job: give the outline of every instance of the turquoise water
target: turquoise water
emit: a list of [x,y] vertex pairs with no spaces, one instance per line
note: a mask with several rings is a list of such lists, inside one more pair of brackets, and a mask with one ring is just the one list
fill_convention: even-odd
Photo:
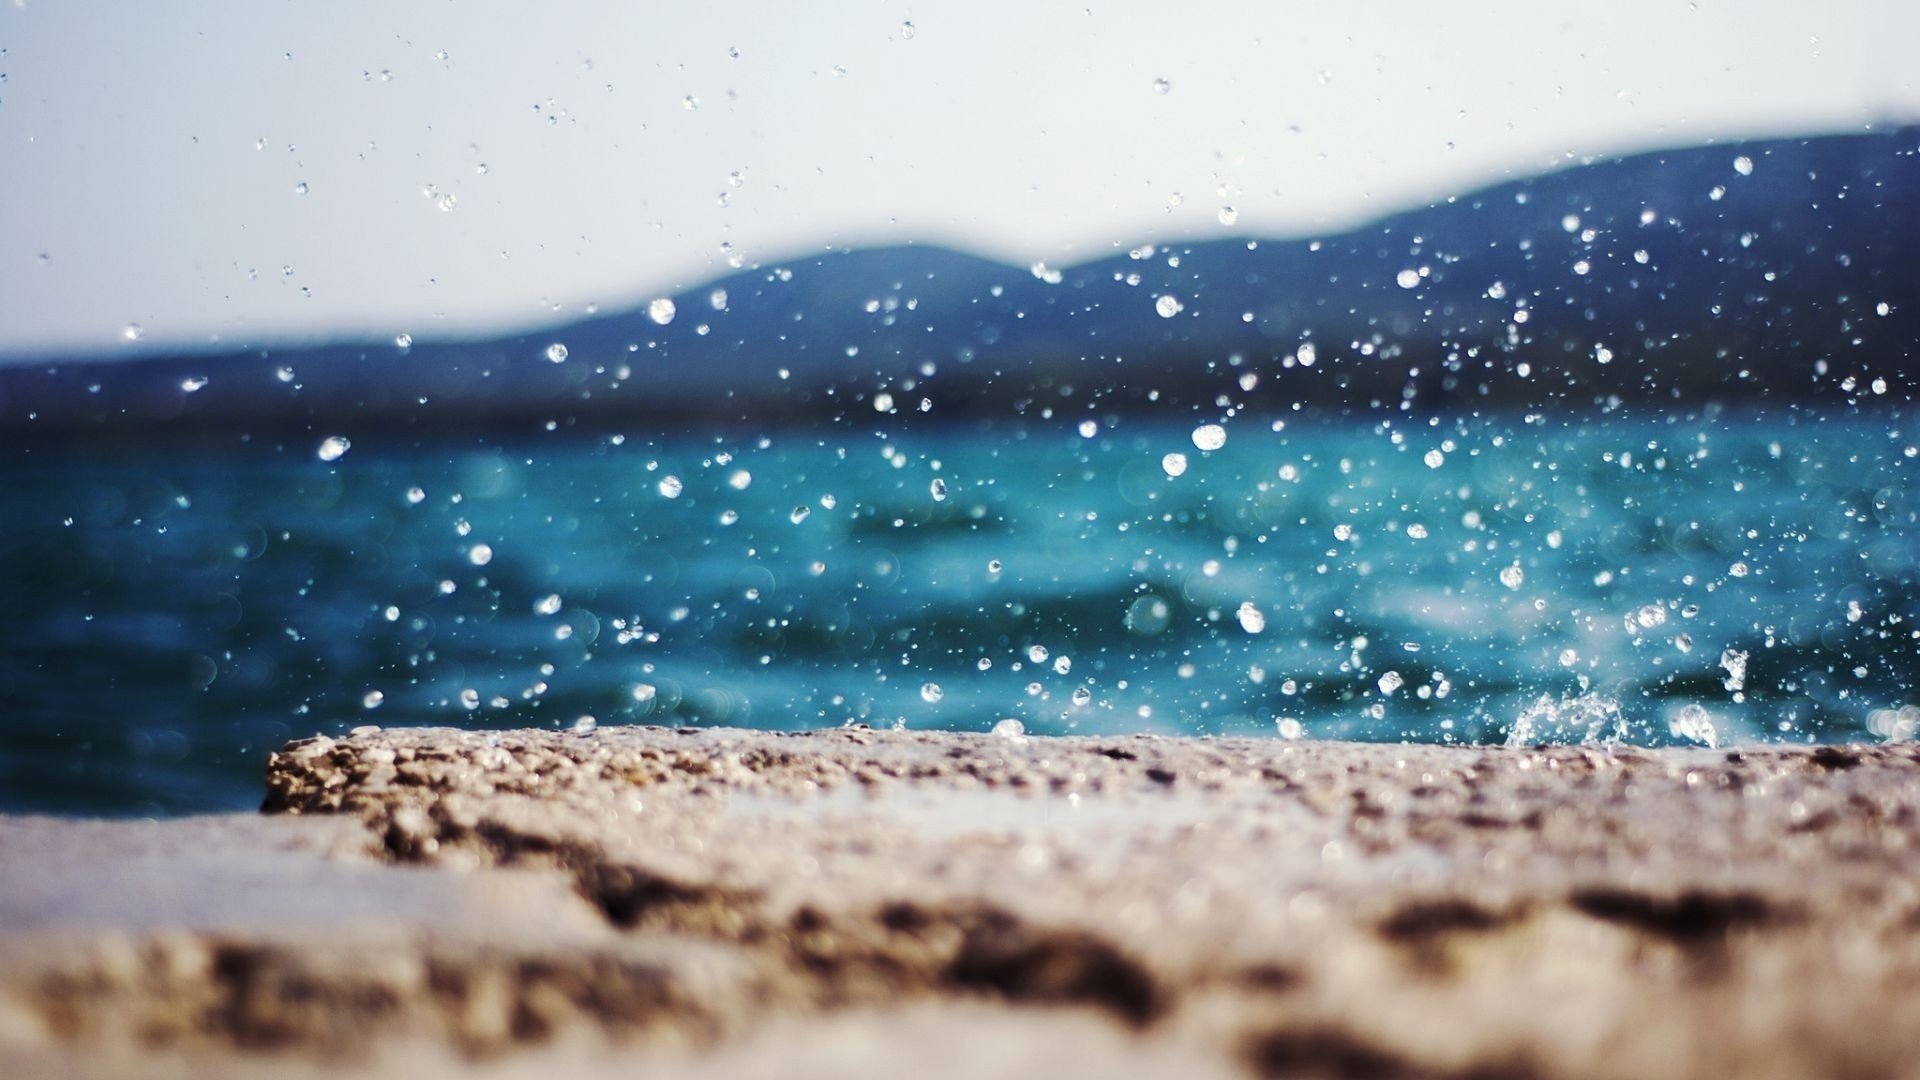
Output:
[[873,430],[824,429],[653,441],[610,431],[482,440],[354,431],[336,460],[321,460],[324,432],[278,441],[10,447],[0,462],[0,808],[102,813],[176,812],[252,805],[264,755],[286,739],[362,725],[571,726],[579,722],[822,727],[849,723],[984,731],[1015,718],[1030,732],[1152,732],[1488,742],[1620,738],[1636,743],[1871,740],[1912,730],[1916,692],[1916,441],[1899,414],[1754,417],[1695,413],[1634,420],[1600,413],[1579,422],[1519,415],[1380,423],[1245,414],[1224,420],[1225,445],[1202,451],[1193,426],[1111,418],[944,427],[916,417]]

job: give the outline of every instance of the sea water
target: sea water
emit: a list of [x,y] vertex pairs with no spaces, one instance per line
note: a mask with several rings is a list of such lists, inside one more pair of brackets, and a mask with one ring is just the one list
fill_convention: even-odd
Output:
[[0,808],[115,813],[237,808],[257,801],[263,757],[287,739],[371,724],[600,730],[627,724],[1185,734],[1485,743],[1579,741],[1706,745],[1911,738],[1918,709],[1916,441],[1898,416],[1691,412],[1654,416],[1319,419],[1292,413],[1195,424],[1116,416],[941,426],[934,417],[881,428],[748,431],[661,439],[615,430],[488,437],[365,431],[87,446],[25,443],[0,455]]

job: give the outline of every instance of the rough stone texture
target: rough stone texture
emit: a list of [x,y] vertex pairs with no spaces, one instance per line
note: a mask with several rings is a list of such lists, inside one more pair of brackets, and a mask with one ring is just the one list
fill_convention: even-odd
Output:
[[0,821],[0,1072],[9,1075],[546,1075],[624,1075],[643,1065],[680,1075],[1404,1075],[1449,1077],[1920,1076],[1920,746],[1656,751],[1606,747],[1521,750],[1215,740],[1037,739],[852,730],[805,734],[614,728],[591,734],[400,730],[292,743],[269,764],[266,817],[130,825]]

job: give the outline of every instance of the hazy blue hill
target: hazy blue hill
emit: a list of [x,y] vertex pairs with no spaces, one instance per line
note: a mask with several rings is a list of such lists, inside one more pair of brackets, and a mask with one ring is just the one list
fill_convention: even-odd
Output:
[[[1920,325],[1920,128],[1886,133],[1752,142],[1635,155],[1490,187],[1319,240],[1219,240],[1124,252],[1060,271],[1057,279],[932,246],[833,251],[742,271],[675,296],[676,317],[659,326],[642,307],[499,340],[295,348],[218,356],[162,356],[111,364],[30,362],[0,370],[0,426],[49,428],[188,420],[198,425],[368,423],[431,426],[620,415],[678,424],[751,417],[831,418],[887,389],[908,409],[926,395],[944,415],[1054,403],[1071,386],[1076,408],[1097,397],[1117,408],[1152,394],[1163,404],[1205,404],[1236,386],[1220,373],[1235,360],[1263,376],[1253,398],[1355,407],[1412,396],[1436,407],[1456,397],[1525,405],[1695,395],[1783,400],[1837,392],[1840,378],[1912,373]],[[1182,305],[1171,319],[1155,310],[1161,294]],[[1316,362],[1309,369],[1291,359],[1310,341]],[[553,342],[568,346],[564,364],[545,359]],[[188,394],[181,383],[203,376],[207,385]]]

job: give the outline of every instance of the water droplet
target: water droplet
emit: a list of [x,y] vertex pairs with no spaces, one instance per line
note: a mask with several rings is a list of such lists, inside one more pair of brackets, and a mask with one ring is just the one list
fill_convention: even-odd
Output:
[[1173,621],[1173,608],[1157,596],[1141,596],[1127,606],[1126,629],[1145,638],[1151,638],[1164,631]]
[[683,483],[679,477],[670,474],[662,477],[656,486],[660,495],[669,499],[679,498],[683,491]]
[[915,38],[917,31],[914,23],[910,20],[902,22],[900,31],[902,39],[907,40],[911,40]]
[[403,350],[410,349],[413,343],[413,339],[411,335],[407,333],[400,333],[395,336],[394,341],[396,348]]
[[812,510],[805,504],[799,504],[789,514],[790,521],[794,524],[798,525],[807,519]]
[[1045,663],[1049,655],[1049,650],[1042,644],[1032,644],[1027,650],[1028,659],[1035,664]]
[[733,490],[744,491],[749,487],[752,481],[752,475],[745,469],[734,470],[728,478],[728,484]]
[[948,496],[947,482],[942,478],[936,477],[930,482],[930,494],[935,502],[944,502]]
[[992,734],[1000,738],[1012,741],[1022,741],[1025,737],[1025,726],[1019,719],[1007,718],[997,722],[992,729]]
[[1743,176],[1748,176],[1752,174],[1754,166],[1752,159],[1748,156],[1742,155],[1734,159],[1734,167],[1736,172]]
[[1184,474],[1188,468],[1188,459],[1184,453],[1176,452],[1170,452],[1163,456],[1161,463],[1162,469],[1169,478],[1176,478]]
[[1523,586],[1525,579],[1525,572],[1519,564],[1515,563],[1503,568],[1499,573],[1500,582],[1511,590],[1518,590]]
[[1442,450],[1435,448],[1426,452],[1423,459],[1425,464],[1432,469],[1439,469],[1445,464],[1445,455]]
[[1217,216],[1219,223],[1224,226],[1232,226],[1237,223],[1238,213],[1235,207],[1228,205],[1219,208]]
[[1670,734],[1676,738],[1702,743],[1711,749],[1718,745],[1718,734],[1712,717],[1704,707],[1697,703],[1690,702],[1684,705],[1674,714],[1669,723]]
[[660,297],[653,300],[648,304],[647,311],[648,318],[656,324],[664,326],[672,321],[676,313],[676,304],[671,298]]
[[568,359],[569,351],[565,343],[553,342],[545,349],[545,356],[550,362],[558,364]]
[[208,383],[208,378],[204,376],[188,376],[181,381],[180,387],[183,392],[191,394],[203,389]]
[[932,682],[927,682],[919,689],[922,700],[930,704],[939,702],[944,696],[943,688],[939,684]]
[[316,453],[320,460],[326,462],[332,462],[341,458],[351,447],[351,441],[343,436],[329,436],[320,443]]
[[1304,733],[1303,723],[1298,718],[1290,717],[1278,717],[1275,722],[1276,726],[1276,733],[1280,738],[1292,740],[1301,738]]
[[1090,419],[1081,421],[1077,429],[1082,438],[1087,439],[1091,439],[1097,436],[1099,429],[1097,421]]
[[1171,87],[1170,80],[1164,77],[1154,78],[1152,85],[1153,89],[1157,94],[1164,95],[1169,94]]
[[1249,634],[1258,634],[1263,632],[1266,627],[1266,615],[1251,601],[1246,601],[1239,606],[1236,615],[1238,621],[1243,630]]
[[1222,448],[1227,440],[1227,433],[1223,426],[1216,424],[1205,424],[1195,428],[1191,434],[1192,443],[1201,451],[1216,451]]
[[1155,310],[1163,318],[1172,318],[1176,316],[1183,310],[1184,306],[1179,299],[1169,294],[1162,294],[1155,300]]
[[417,505],[426,499],[426,493],[423,488],[417,486],[409,488],[405,494],[406,501],[411,505]]
[[130,323],[121,329],[121,338],[127,342],[137,342],[143,339],[145,332],[144,328],[138,323]]
[[385,700],[384,693],[378,690],[372,690],[363,695],[362,702],[363,709],[370,710],[380,707]]
[[551,594],[535,602],[533,609],[537,614],[550,616],[557,613],[562,608],[562,598],[557,594]]
[[1749,656],[1748,652],[1731,649],[1724,649],[1719,659],[1719,666],[1728,673],[1722,681],[1724,688],[1731,693],[1737,693],[1743,690]]
[[1423,279],[1418,269],[1409,268],[1399,271],[1396,277],[1396,281],[1400,288],[1411,290],[1418,287]]
[[1388,671],[1380,676],[1377,682],[1378,691],[1384,696],[1390,696],[1399,690],[1404,684],[1404,678],[1396,671]]
[[1868,713],[1867,730],[1890,743],[1912,742],[1920,735],[1920,706],[1902,705],[1896,708],[1874,709]]
[[459,696],[462,707],[470,711],[477,709],[480,704],[480,696],[477,690],[469,688],[462,690]]
[[1082,686],[1074,689],[1071,696],[1072,703],[1076,706],[1085,707],[1092,699],[1092,693],[1089,688]]
[[591,715],[582,715],[574,721],[570,728],[573,735],[580,736],[587,736],[593,734],[597,728],[597,719]]
[[476,567],[484,566],[491,562],[494,553],[490,545],[483,543],[477,543],[470,548],[468,554],[469,561]]
[[309,193],[309,184],[303,181],[296,184],[294,190],[295,194],[303,196]]

